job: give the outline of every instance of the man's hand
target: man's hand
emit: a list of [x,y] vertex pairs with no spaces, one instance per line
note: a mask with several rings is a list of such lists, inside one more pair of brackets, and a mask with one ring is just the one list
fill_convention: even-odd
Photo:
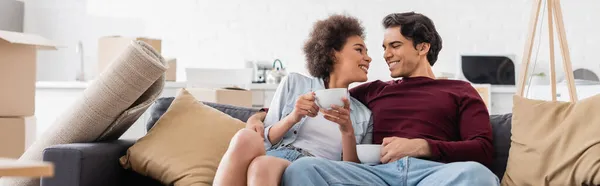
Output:
[[429,147],[428,142],[422,139],[411,139],[395,137],[389,137],[383,139],[382,147],[381,152],[381,157],[380,161],[385,164],[386,163],[392,162],[408,156],[413,157],[428,157],[431,153]]
[[246,123],[246,127],[244,128],[250,129],[259,133],[262,138],[264,139],[264,123],[263,123],[266,116],[266,112],[259,112],[253,115],[249,118],[248,119]]

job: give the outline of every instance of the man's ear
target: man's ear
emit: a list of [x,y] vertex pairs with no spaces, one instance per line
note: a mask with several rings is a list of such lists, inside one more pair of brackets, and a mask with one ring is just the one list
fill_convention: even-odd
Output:
[[417,50],[419,51],[419,55],[427,55],[428,51],[429,53],[430,48],[430,44],[428,43],[420,43],[419,45],[418,43]]

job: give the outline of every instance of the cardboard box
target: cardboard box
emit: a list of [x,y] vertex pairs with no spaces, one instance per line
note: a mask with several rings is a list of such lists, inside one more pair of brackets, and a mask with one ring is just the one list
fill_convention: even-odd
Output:
[[35,107],[35,93],[37,49],[52,50],[57,50],[56,46],[51,41],[36,35],[5,31],[0,30],[0,116],[4,117],[13,116],[29,116],[34,115]]
[[186,88],[196,99],[200,101],[231,105],[243,107],[248,107],[248,108],[252,107],[252,92],[247,90],[234,88],[235,89],[229,88],[214,89],[212,88]]
[[168,65],[168,68],[166,72],[166,81],[176,81],[177,67],[177,62],[175,58],[168,58],[164,60],[166,60]]
[[140,40],[145,42],[151,46],[160,54],[162,46],[162,41],[158,39],[149,38],[143,37],[134,37],[112,36],[107,36],[105,37],[101,37],[98,42],[98,59],[97,74],[101,73],[109,66],[111,62],[119,56],[130,43],[132,41],[136,40]]
[[0,157],[7,158],[19,158],[25,151],[34,141],[36,137],[36,120],[35,116],[31,116],[27,117],[0,117]]

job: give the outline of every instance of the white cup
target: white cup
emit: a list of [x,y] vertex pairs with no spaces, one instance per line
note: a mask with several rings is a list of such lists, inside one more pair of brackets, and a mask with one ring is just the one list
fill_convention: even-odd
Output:
[[381,164],[380,159],[381,149],[381,145],[377,144],[360,144],[356,146],[356,147],[358,159],[359,159],[361,163],[369,165],[374,165]]
[[345,88],[332,88],[330,89],[324,89],[315,91],[315,103],[320,107],[326,109],[331,109],[331,105],[336,105],[342,107],[344,106],[344,102],[342,100],[343,97],[347,97],[349,91]]

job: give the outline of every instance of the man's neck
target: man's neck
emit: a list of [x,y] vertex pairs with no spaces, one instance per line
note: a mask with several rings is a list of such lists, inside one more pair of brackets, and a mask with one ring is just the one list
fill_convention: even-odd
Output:
[[410,76],[407,77],[426,77],[434,79],[436,78],[428,61],[426,60],[422,61],[421,60],[420,64]]

